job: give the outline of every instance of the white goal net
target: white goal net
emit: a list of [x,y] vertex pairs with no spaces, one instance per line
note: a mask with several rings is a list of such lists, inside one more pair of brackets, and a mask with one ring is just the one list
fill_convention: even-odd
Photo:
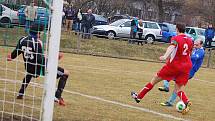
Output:
[[[11,3],[5,0],[0,0],[0,121],[48,121],[52,120],[53,115],[54,101],[55,90],[59,48],[61,29],[62,14],[63,2],[62,0],[39,0],[35,3],[34,7],[37,12],[36,16],[37,16],[33,22],[27,19],[26,15],[26,10],[33,2],[18,3]],[[26,22],[30,22],[27,25]],[[30,80],[30,83],[27,82]]]

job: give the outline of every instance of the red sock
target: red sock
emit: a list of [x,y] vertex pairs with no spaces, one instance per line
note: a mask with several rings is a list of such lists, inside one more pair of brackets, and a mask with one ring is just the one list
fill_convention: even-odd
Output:
[[178,94],[179,98],[185,103],[183,104],[187,104],[188,103],[188,99],[184,92],[183,91],[179,91]]
[[149,82],[139,93],[137,97],[138,99],[142,99],[145,95],[146,93],[150,91],[153,87],[153,85]]

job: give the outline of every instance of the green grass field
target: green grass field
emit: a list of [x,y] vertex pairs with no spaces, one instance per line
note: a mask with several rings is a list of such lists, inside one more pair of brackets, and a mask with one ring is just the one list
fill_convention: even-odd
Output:
[[[156,73],[162,66],[162,63],[157,63],[141,61],[137,61],[124,59],[111,58],[65,53],[64,58],[59,64],[71,72],[63,96],[66,102],[66,107],[61,107],[55,104],[54,117],[54,121],[166,121],[181,120],[204,121],[213,121],[215,118],[214,112],[215,98],[213,95],[215,84],[215,80],[214,69],[201,68],[194,78],[190,81],[185,89],[186,93],[189,97],[193,104],[191,112],[187,115],[182,115],[176,111],[175,107],[163,107],[159,105],[159,103],[167,100],[173,89],[174,82],[171,82],[171,89],[169,93],[159,92],[157,88],[163,84],[161,83],[154,88],[138,105],[130,97],[130,91],[139,91]],[[24,100],[17,100],[15,98],[20,87],[22,78],[23,78],[24,67],[21,56],[17,59],[20,61],[6,62],[5,57],[11,50],[11,48],[0,46],[0,120],[2,116],[2,111],[15,113],[17,115],[22,115],[31,116],[38,119],[41,106],[43,89],[34,85],[35,84],[29,85],[26,94],[27,95]],[[140,46],[127,44],[126,41],[109,40],[98,38],[94,38],[91,40],[81,40],[80,49],[92,54],[110,56],[124,56],[133,59],[140,59],[153,60],[157,61],[159,56],[164,52],[167,45],[148,45]],[[0,28],[0,37],[1,39],[0,44],[4,44],[4,40],[7,40],[7,44],[11,45],[15,45],[17,39],[21,37],[24,33],[21,28],[4,29]],[[63,32],[61,40],[61,50],[70,52],[76,49],[77,36]],[[4,114],[3,121],[11,120],[11,114]],[[44,78],[40,78],[32,81],[33,82],[39,84],[43,83]],[[19,121],[21,117],[13,117],[14,121]],[[10,81],[4,81],[5,78],[9,79]],[[19,80],[12,82],[10,80]],[[23,121],[27,120],[25,117]],[[206,59],[204,63],[207,61],[207,56]]]
[[[180,113],[176,112],[175,107],[169,108],[160,106],[159,103],[166,100],[171,93],[162,93],[157,90],[157,86],[150,92],[140,104],[135,104],[130,97],[130,91],[134,90],[137,91],[143,87],[145,83],[149,81],[152,77],[162,65],[153,63],[125,60],[106,58],[97,57],[66,54],[64,59],[61,63],[62,65],[71,71],[71,79],[67,86],[66,90],[77,92],[88,95],[95,96],[105,99],[148,109],[161,113],[169,114],[180,118],[198,121],[206,121],[215,119],[214,114],[215,110],[212,105],[214,104],[213,91],[215,84],[214,77],[215,79],[214,70],[208,69],[201,69],[194,79],[192,79],[185,89],[188,96],[193,103],[192,111],[188,115],[182,116]],[[127,108],[117,105],[112,104],[97,100],[91,99],[78,95],[73,95],[69,93],[65,93],[65,96],[69,96],[68,100],[69,104],[72,108],[72,110],[68,109],[68,112],[71,112],[72,119],[79,120],[123,120],[121,121],[130,120],[146,120],[153,121],[174,120],[171,119],[138,110]]]
[[[158,92],[157,87],[162,85],[155,86],[153,90],[142,100],[140,104],[135,104],[133,100],[130,97],[130,91],[137,91],[141,89],[147,81],[148,82],[162,65],[162,64],[138,61],[98,57],[82,55],[69,54],[65,54],[64,59],[60,62],[60,66],[64,67],[70,71],[70,76],[63,96],[67,104],[66,107],[61,107],[55,104],[54,117],[54,121],[138,121],[142,120],[151,121],[169,121],[178,120],[175,118],[180,118],[183,120],[206,121],[211,121],[215,118],[214,114],[215,110],[213,105],[215,104],[213,94],[213,90],[215,86],[214,75],[215,70],[202,68],[197,74],[194,79],[191,80],[185,89],[188,96],[193,103],[192,110],[189,114],[184,116],[177,112],[174,107],[161,107],[158,103],[165,101],[171,93]],[[33,87],[29,87],[26,94],[32,95],[33,91],[39,98],[42,91],[38,88],[34,88],[38,91],[35,92]],[[32,97],[25,97],[25,103],[31,105],[32,105],[33,99]],[[34,107],[40,107],[41,99],[37,99],[34,103]],[[8,92],[6,99],[10,100],[15,98],[15,94],[12,95]],[[7,89],[14,89],[14,84],[7,83]],[[31,115],[31,109],[26,108],[24,114]],[[14,68],[15,62],[8,63],[8,68]],[[11,111],[11,105],[5,105],[5,110]],[[18,70],[23,70],[23,65],[22,64],[18,65]],[[158,112],[156,114],[148,111],[142,111],[143,108],[148,110]],[[17,82],[15,91],[18,91],[20,84]],[[18,74],[17,80],[22,79],[22,74]],[[37,83],[42,83],[42,79],[34,80]],[[34,116],[38,116],[38,111],[34,111]],[[1,82],[1,87],[2,89],[5,83]],[[15,111],[19,112],[20,108],[17,107]],[[5,73],[0,73],[1,79],[4,74]],[[19,100],[16,100],[17,103],[23,103]],[[167,113],[169,116],[160,116]],[[7,73],[12,75],[8,77],[12,77],[13,73]],[[170,114],[174,118],[169,118]],[[170,85],[174,85],[173,81]],[[129,106],[136,106],[134,108]],[[1,65],[3,65],[2,61]]]

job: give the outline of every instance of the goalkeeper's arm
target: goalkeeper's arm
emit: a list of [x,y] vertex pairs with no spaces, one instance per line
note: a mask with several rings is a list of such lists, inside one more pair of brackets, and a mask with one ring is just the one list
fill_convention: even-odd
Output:
[[23,38],[21,38],[17,44],[16,48],[11,52],[13,53],[8,54],[7,59],[8,61],[12,61],[10,60],[14,59],[22,53],[21,46],[22,46],[20,42]]

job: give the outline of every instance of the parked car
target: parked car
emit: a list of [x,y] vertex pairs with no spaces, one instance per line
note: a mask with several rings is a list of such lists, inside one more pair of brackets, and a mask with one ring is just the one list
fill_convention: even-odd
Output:
[[13,10],[18,11],[18,10],[20,7],[20,5],[19,4],[11,3],[4,3],[4,7],[5,6]]
[[168,23],[159,23],[160,28],[161,26],[162,33],[162,37],[161,41],[164,42],[165,42],[169,43],[172,37],[175,36],[176,36],[177,32],[176,34],[176,25],[175,25]]
[[[186,27],[186,34],[187,34],[192,37],[194,41],[198,38],[201,38],[205,43],[205,29],[196,27]],[[215,47],[215,36],[213,39],[214,42],[212,42],[212,46]]]
[[[49,9],[42,7],[35,6],[37,9],[37,19],[34,21],[38,24],[39,24],[47,26],[49,21],[50,16],[51,18],[51,13]],[[25,13],[25,11],[26,5],[22,5],[18,11],[19,20],[19,24],[22,25],[26,24],[25,23],[26,18]]]
[[108,23],[108,19],[101,15],[96,14],[92,14],[95,16],[95,25],[107,25]]
[[205,35],[204,37],[205,29],[201,28],[193,27],[186,27],[185,33],[191,36],[192,38],[193,36],[194,41],[198,38],[202,38],[204,42],[205,40]]
[[[108,19],[101,15],[95,14],[93,14],[95,18],[95,25],[107,25],[108,23]],[[83,15],[86,15],[88,13],[83,13]]]
[[[112,39],[116,37],[124,37],[128,38],[130,37],[131,25],[131,20],[129,19],[121,19],[119,20],[114,22],[109,25],[104,25],[94,26],[92,32],[93,34],[104,35],[108,37],[110,39]],[[147,42],[151,43],[162,38],[162,33],[160,28],[158,24],[159,23],[148,21],[143,21],[144,27],[143,34],[143,38],[148,41]]]
[[13,24],[17,24],[18,22],[18,20],[17,11],[15,11],[7,7],[2,4],[0,4],[0,7],[2,7],[2,16],[0,16],[0,24],[3,25],[10,25],[12,23]]
[[[95,16],[95,25],[94,23],[95,27],[97,25],[107,25],[108,23],[107,18],[104,17],[104,16],[96,14],[92,14]],[[76,28],[76,24],[73,24],[72,29],[73,30],[77,29]],[[88,13],[83,13],[83,15],[87,14]],[[76,23],[76,21],[73,22]]]
[[117,14],[108,18],[109,23],[113,23],[114,22],[121,19],[130,19],[130,16],[129,15],[125,15]]

